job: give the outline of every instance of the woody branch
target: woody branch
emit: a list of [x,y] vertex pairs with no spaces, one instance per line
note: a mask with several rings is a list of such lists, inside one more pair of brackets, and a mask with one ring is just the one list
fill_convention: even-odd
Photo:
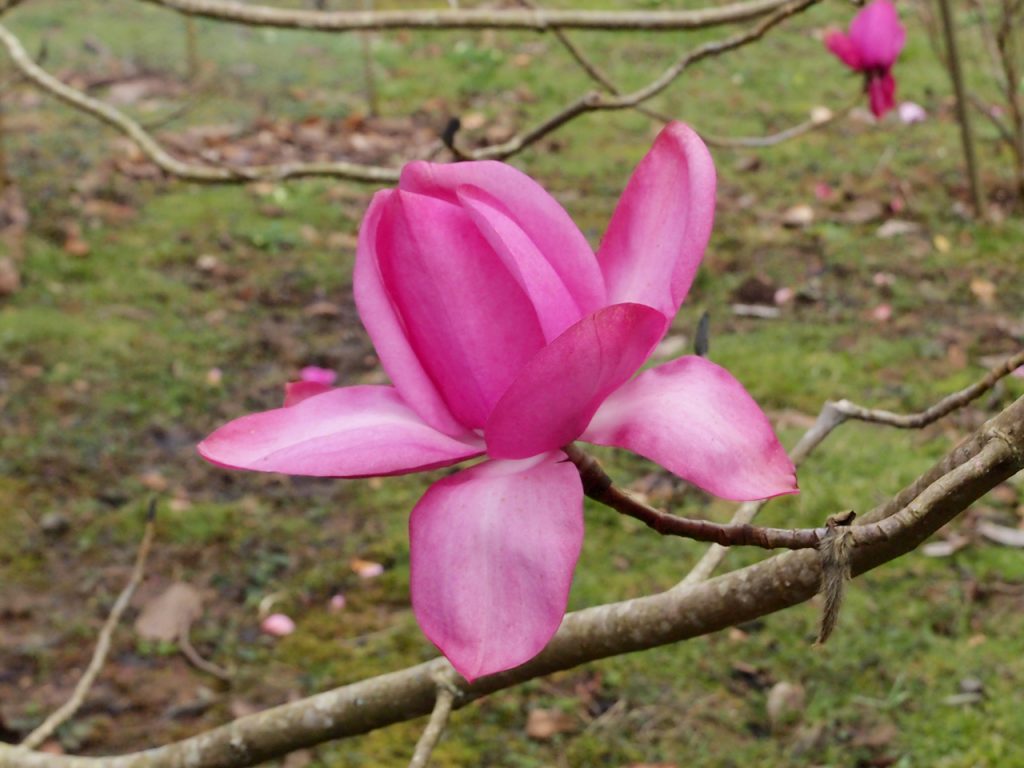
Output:
[[[423,716],[435,710],[439,678],[453,685],[453,707],[458,708],[495,691],[594,660],[671,643],[706,634],[805,602],[818,591],[822,568],[816,551],[788,552],[707,581],[632,600],[598,606],[569,614],[543,653],[522,666],[469,684],[456,676],[447,661],[441,658],[264,711],[175,743],[119,757],[88,758],[43,754],[0,744],[0,767],[9,768],[243,768],[300,749]],[[963,441],[923,475],[862,518],[866,524],[890,522],[891,535],[857,547],[852,552],[851,573],[855,576],[908,552],[998,484],[1024,468],[1024,396]]]

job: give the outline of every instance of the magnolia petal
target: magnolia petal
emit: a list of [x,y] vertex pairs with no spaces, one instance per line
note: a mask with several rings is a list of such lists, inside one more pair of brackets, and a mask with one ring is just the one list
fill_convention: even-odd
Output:
[[493,458],[519,459],[556,449],[579,437],[603,401],[639,369],[665,331],[667,319],[655,309],[639,304],[619,304],[599,310],[580,321],[539,352],[524,368],[495,407],[484,431],[488,453]]
[[360,317],[373,343],[381,364],[405,402],[429,425],[449,435],[460,435],[468,431],[454,417],[414,351],[403,327],[402,320],[394,307],[382,280],[377,251],[378,232],[383,211],[395,191],[383,190],[375,194],[364,217],[359,233],[353,277],[353,292]]
[[501,260],[484,239],[461,207],[433,198],[399,190],[389,199],[378,231],[377,252],[381,275],[418,357],[460,423],[474,429],[483,426],[492,408],[521,368],[546,342],[530,301]]
[[715,169],[709,151],[696,133],[686,125],[675,121],[662,130],[651,149],[636,168],[619,201],[599,250],[598,259],[605,278],[610,304],[634,302],[651,306],[670,318],[674,316],[688,291],[709,240],[714,216],[716,181]]
[[457,203],[457,189],[466,186],[477,187],[503,203],[507,214],[535,245],[560,278],[582,313],[588,313],[606,305],[604,282],[592,249],[586,239],[561,205],[536,181],[512,166],[494,161],[484,161],[438,164],[420,161],[407,164],[402,171],[399,188]]
[[413,609],[424,632],[468,681],[519,666],[541,651],[556,631],[563,617],[583,535],[582,488],[577,470],[560,451],[524,461],[488,461],[434,483],[414,509],[410,521],[411,594]]
[[850,25],[849,38],[858,51],[862,68],[890,68],[898,57],[904,46],[906,38],[906,31],[900,21],[895,7],[891,0],[873,0],[857,13]]
[[515,221],[501,201],[479,188],[466,186],[458,188],[457,197],[482,234],[503,261],[506,267],[529,298],[535,310],[547,341],[551,341],[582,317],[580,309],[551,264]]
[[847,34],[837,30],[834,30],[826,34],[824,41],[827,48],[845,64],[849,67],[856,70],[860,70],[863,66],[860,54],[857,48]]
[[795,469],[761,409],[735,378],[721,367],[702,358],[688,356],[644,372],[608,397],[581,438],[589,442],[625,448],[656,462],[681,477],[722,498],[737,500],[762,499],[797,491]]
[[244,416],[221,427],[199,444],[198,451],[208,461],[224,467],[310,476],[351,477],[398,474],[447,466],[482,453],[479,445],[456,440],[425,424],[392,387],[374,386],[357,386],[330,390],[287,407]]
[[876,118],[880,118],[890,110],[895,108],[895,99],[896,83],[891,71],[887,70],[880,75],[871,77],[868,82],[868,91],[870,107],[872,112]]

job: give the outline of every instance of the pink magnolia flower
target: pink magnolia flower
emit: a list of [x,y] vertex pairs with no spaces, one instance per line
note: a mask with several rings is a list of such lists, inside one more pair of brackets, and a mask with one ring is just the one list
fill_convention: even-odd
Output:
[[896,83],[892,73],[892,68],[905,43],[906,32],[891,0],[873,0],[857,13],[850,25],[848,35],[836,30],[826,34],[825,43],[829,50],[849,67],[865,74],[871,110],[876,117],[880,117],[895,106]]
[[579,474],[560,448],[578,439],[633,450],[714,494],[731,499],[755,499],[796,492],[794,469],[761,409],[728,371],[700,357],[684,357],[635,375],[664,334],[688,291],[709,239],[714,211],[715,170],[707,149],[691,128],[675,122],[662,132],[627,184],[597,255],[560,205],[537,183],[513,167],[495,162],[406,165],[397,189],[380,191],[373,198],[359,233],[354,279],[356,306],[393,386],[351,386],[292,400],[289,406],[240,418],[215,431],[198,447],[203,457],[222,466],[314,476],[357,477],[426,471],[485,455],[487,459],[432,484],[410,516],[411,598],[421,628],[468,680],[518,666],[541,651],[561,623],[583,535],[582,488]]

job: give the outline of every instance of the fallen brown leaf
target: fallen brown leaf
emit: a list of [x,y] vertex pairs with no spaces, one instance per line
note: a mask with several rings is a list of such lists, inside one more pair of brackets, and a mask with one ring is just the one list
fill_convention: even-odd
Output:
[[568,713],[558,710],[537,708],[529,710],[526,727],[526,733],[528,737],[538,740],[548,740],[559,734],[573,732],[578,728],[579,723],[576,717]]
[[134,625],[136,633],[141,637],[148,640],[170,642],[175,641],[202,615],[202,598],[195,588],[184,582],[175,582],[159,595],[144,606]]

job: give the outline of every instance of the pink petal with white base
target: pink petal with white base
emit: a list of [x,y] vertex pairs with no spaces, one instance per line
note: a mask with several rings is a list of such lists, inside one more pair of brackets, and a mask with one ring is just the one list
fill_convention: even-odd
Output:
[[597,444],[622,447],[644,456],[719,497],[735,500],[761,499],[797,491],[795,469],[778,440],[766,416],[738,381],[724,369],[704,359],[690,356],[646,371],[614,393],[598,411],[581,439]]
[[607,287],[609,304],[633,302],[651,306],[670,318],[675,315],[689,289],[710,237],[715,207],[716,175],[710,154],[698,135],[685,124],[671,123],[659,134],[652,148],[636,168],[619,201],[599,250],[598,257]]
[[583,319],[538,353],[522,371],[496,406],[484,430],[488,454],[495,458],[519,459],[556,449],[576,439],[583,431],[603,401],[639,369],[665,331],[667,320],[659,311],[640,304],[619,304],[600,310]]
[[461,435],[467,429],[455,419],[415,353],[403,327],[402,320],[392,303],[381,277],[377,254],[377,237],[382,214],[389,199],[395,194],[393,190],[381,190],[374,195],[360,228],[353,277],[353,292],[360,317],[372,341],[382,366],[405,401],[427,424],[450,435]]
[[565,285],[582,313],[591,312],[606,304],[604,282],[592,249],[586,239],[561,205],[536,181],[512,166],[494,160],[445,164],[418,162],[410,163],[403,168],[399,188],[443,199],[453,203],[457,202],[457,189],[466,186],[479,188],[504,203],[507,213],[537,247]]
[[561,623],[583,537],[582,488],[577,470],[560,451],[520,462],[488,461],[434,483],[414,509],[410,521],[411,594],[414,611],[425,634],[468,681],[512,668],[529,660],[543,649]]
[[398,474],[446,466],[480,454],[481,447],[454,439],[428,426],[402,400],[394,388],[380,386],[358,386],[336,389],[304,400],[295,405],[242,417],[218,429],[197,446],[200,454],[209,461],[224,467],[310,476],[355,477]]
[[377,256],[384,284],[403,321],[410,342],[455,417],[468,428],[482,428],[492,408],[525,363],[546,343],[535,310],[501,259],[479,233],[468,214],[458,205],[400,190],[388,200],[377,238]]

